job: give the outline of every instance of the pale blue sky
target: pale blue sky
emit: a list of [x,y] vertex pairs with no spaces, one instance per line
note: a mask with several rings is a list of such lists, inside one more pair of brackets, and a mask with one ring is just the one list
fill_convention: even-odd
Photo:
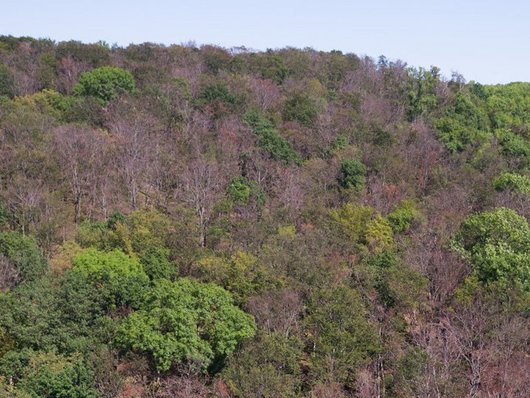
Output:
[[50,38],[57,41],[73,39],[89,42],[101,40],[122,45],[147,41],[167,44],[194,41],[198,44],[216,44],[229,47],[242,45],[259,50],[289,46],[314,48],[318,50],[337,50],[376,57],[383,54],[392,59],[402,59],[410,65],[423,66],[437,65],[447,77],[454,71],[462,73],[467,80],[475,80],[485,83],[504,83],[512,81],[530,81],[530,0],[401,0],[359,1],[331,0],[325,1],[303,0],[227,0],[223,1],[205,0],[153,0],[149,1],[129,0],[94,0],[90,1],[60,0],[2,0],[0,15],[0,34],[23,35]]

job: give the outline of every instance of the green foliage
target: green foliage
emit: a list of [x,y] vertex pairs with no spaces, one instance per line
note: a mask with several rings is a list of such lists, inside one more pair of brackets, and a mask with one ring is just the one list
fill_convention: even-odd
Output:
[[346,149],[351,143],[349,136],[345,134],[340,134],[333,141],[329,150],[329,154],[333,154],[337,152],[338,151]]
[[530,127],[530,83],[526,82],[519,82],[503,85],[498,85],[484,86],[484,90],[487,96],[486,105],[494,128],[513,128],[520,131],[523,130],[529,131]]
[[376,214],[374,218],[367,222],[366,226],[365,239],[369,249],[373,252],[379,252],[387,250],[392,250],[394,247],[393,231],[390,223],[384,218],[380,214]]
[[95,249],[87,249],[74,258],[72,271],[77,272],[85,276],[92,285],[100,290],[100,294],[106,298],[108,303],[112,306],[126,305],[127,304],[137,308],[140,303],[143,293],[148,284],[148,278],[139,261],[135,258],[127,255],[121,251],[115,250],[108,252],[102,252]]
[[81,398],[95,398],[99,396],[94,386],[94,373],[82,361],[78,356],[67,357],[50,352],[36,352],[29,350],[18,352],[13,351],[6,354],[0,361],[0,375],[4,375],[14,382],[17,396],[25,392],[30,397],[54,398],[58,397]]
[[69,353],[77,351],[82,352],[91,352],[101,341],[105,341],[113,328],[112,321],[104,316],[108,306],[107,297],[81,274],[74,272],[66,272],[65,276],[56,281],[51,278],[42,278],[37,281],[29,283],[24,283],[6,295],[0,295],[0,303],[3,309],[0,315],[0,327],[8,338],[15,341],[17,348],[26,347],[41,350],[58,350]]
[[128,316],[123,322],[116,338],[117,344],[125,348],[144,353],[150,357],[159,371],[168,371],[174,364],[185,363],[193,367],[205,369],[215,361],[220,360],[232,353],[241,341],[254,335],[255,327],[253,319],[235,306],[229,292],[213,284],[203,284],[187,279],[182,279],[175,282],[161,280],[147,293],[141,309]]
[[228,89],[226,85],[222,83],[217,83],[219,84],[214,84],[205,86],[202,90],[199,96],[199,101],[204,104],[211,104],[215,102],[219,102],[223,103],[228,107],[236,105],[237,99]]
[[301,379],[302,371],[300,363],[303,355],[303,343],[295,337],[286,336],[279,334],[260,334],[257,338],[244,345],[243,349],[231,358],[221,375],[237,398],[269,398],[284,397],[288,398],[299,397],[301,393]]
[[407,231],[411,226],[413,221],[418,218],[419,214],[416,203],[412,200],[403,200],[387,217],[388,221],[392,228],[395,233],[401,233]]
[[268,50],[265,54],[261,54],[255,58],[256,65],[261,74],[263,78],[270,79],[274,81],[278,84],[282,84],[285,79],[288,75],[289,70],[285,65],[284,59],[278,55],[274,54]]
[[120,96],[121,94],[135,91],[135,82],[133,77],[128,71],[115,67],[105,66],[83,73],[80,77],[78,82],[73,89],[73,94],[77,96],[92,96],[96,98],[104,105]]
[[230,183],[228,187],[228,192],[234,202],[244,203],[248,203],[252,192],[252,188],[251,184],[246,177],[239,176],[233,179]]
[[512,158],[519,158],[523,160],[526,165],[530,164],[530,140],[526,139],[520,135],[515,133],[510,130],[497,130],[496,132],[499,142],[501,146],[501,152],[506,156]]
[[97,67],[108,63],[110,52],[108,47],[97,43],[85,44],[78,41],[71,40],[58,43],[56,51],[56,57],[59,59],[70,57],[79,62],[87,63],[93,67]]
[[300,156],[295,151],[287,140],[280,136],[280,135],[271,122],[263,115],[258,112],[250,112],[244,115],[244,120],[258,137],[259,141],[259,146],[268,153],[275,159],[279,160],[287,164],[293,163],[300,164],[301,160]]
[[477,146],[481,143],[485,142],[490,136],[489,121],[485,110],[476,104],[477,100],[459,91],[456,95],[451,106],[447,108],[443,116],[434,120],[434,125],[438,132],[440,140],[450,151],[455,152],[462,151],[470,146]]
[[164,279],[174,279],[178,273],[178,268],[175,263],[171,262],[169,256],[170,252],[169,249],[157,247],[151,247],[145,251],[143,255],[139,259],[146,273],[151,280]]
[[356,206],[351,203],[347,203],[340,208],[331,211],[330,214],[332,219],[338,223],[346,235],[355,243],[366,243],[366,228],[368,223],[373,217],[375,212],[373,208],[366,206]]
[[21,234],[17,232],[4,232],[0,234],[0,254],[6,257],[13,264],[20,274],[21,281],[28,280],[34,280],[45,274],[47,270],[47,264],[38,247],[35,239]]
[[354,159],[349,160],[345,160],[341,162],[339,175],[338,180],[340,184],[343,188],[348,189],[362,190],[365,184],[365,180],[366,170],[364,166],[361,161]]
[[233,202],[243,204],[248,204],[253,197],[256,200],[257,204],[261,206],[265,204],[265,194],[256,183],[243,176],[240,176],[233,178],[228,187],[228,193]]
[[241,251],[238,251],[228,259],[218,256],[209,256],[201,258],[197,263],[197,270],[202,279],[209,282],[213,282],[222,286],[233,294],[236,302],[241,303],[246,302],[251,297],[262,292],[267,289],[278,287],[280,280],[261,264],[255,256]]
[[395,394],[401,394],[395,396],[417,396],[421,394],[419,386],[422,385],[423,370],[425,366],[427,366],[429,357],[427,352],[419,348],[414,347],[407,350],[398,362],[394,378],[390,387],[391,392]]
[[33,283],[25,283],[21,285],[16,289],[8,294],[0,295],[0,302],[2,310],[0,313],[0,326],[3,328],[5,335],[16,341],[16,345],[21,347],[46,348],[53,347],[57,344],[58,336],[53,335],[54,329],[53,317],[57,315],[54,304],[53,289],[49,280],[45,278]]
[[118,249],[131,255],[137,255],[141,256],[154,247],[159,248],[166,247],[167,240],[171,236],[172,227],[171,223],[167,216],[154,210],[137,210],[126,217],[119,213],[115,213],[105,222],[87,222],[83,223],[78,227],[76,241],[83,247],[94,247],[100,250],[107,250]]
[[493,186],[497,191],[501,191],[510,190],[521,193],[526,195],[530,195],[530,177],[523,175],[514,173],[504,172],[498,176],[493,179]]
[[106,227],[109,229],[114,230],[116,227],[118,223],[125,224],[127,223],[127,217],[119,211],[115,211],[107,220]]
[[[139,254],[144,253],[153,247],[164,247],[171,232],[171,222],[167,216],[154,210],[139,210],[129,214],[126,225],[128,229],[128,236],[130,240],[130,244],[133,252]],[[124,236],[123,241],[128,240]],[[127,246],[125,242],[123,247]]]
[[11,72],[6,65],[0,64],[0,97],[5,96],[12,99],[15,95],[15,82]]
[[[447,83],[436,69],[411,69],[399,61],[361,59],[352,54],[288,48],[263,52],[207,46],[143,44],[120,48],[106,44],[58,43],[28,38],[0,37],[0,312],[0,397],[31,397],[220,395],[237,397],[454,396],[518,396],[528,389],[523,366],[527,361],[530,286],[528,207],[530,152],[529,83],[492,86],[468,83],[457,74]],[[447,248],[448,236],[459,224],[463,225],[451,244],[466,261],[458,261]],[[77,125],[103,139],[92,142],[80,134],[64,135]],[[138,189],[141,210],[132,211],[130,189]],[[466,212],[485,211],[500,203],[516,210],[496,209],[465,218]],[[388,205],[405,196],[387,215]],[[77,154],[76,158],[61,155],[61,149]],[[193,167],[198,156],[208,164]],[[109,66],[79,74],[112,63],[130,71]]]
[[314,99],[302,93],[296,93],[284,103],[283,116],[285,120],[296,121],[306,127],[311,127],[317,119],[320,109],[318,102]]
[[50,115],[59,120],[66,120],[66,116],[72,107],[73,101],[71,97],[67,97],[51,89],[45,89],[29,96],[17,97],[16,101],[21,104],[24,104],[40,110],[42,112]]
[[412,68],[409,71],[408,94],[408,106],[407,113],[409,120],[413,120],[421,116],[425,116],[431,112],[436,107],[438,100],[436,92],[437,87],[440,82],[440,70],[436,67],[431,67],[430,71],[423,68],[416,69]]
[[358,267],[354,271],[366,287],[373,289],[377,294],[377,300],[388,309],[392,308],[399,311],[400,314],[412,309],[418,310],[426,299],[428,281],[425,277],[402,262],[395,250],[386,250],[372,253],[363,257]]
[[374,353],[378,350],[377,337],[375,330],[366,319],[366,311],[357,292],[345,286],[338,286],[332,289],[316,289],[310,299],[307,310],[307,316],[304,320],[304,324],[308,333],[311,345],[311,365],[310,372],[314,374],[315,380],[325,381],[327,377],[339,380],[347,385],[353,383],[357,368]]
[[453,247],[469,261],[473,268],[473,272],[482,283],[487,284],[494,282],[498,282],[506,284],[515,283],[530,293],[530,227],[526,219],[510,209],[504,208],[499,208],[492,211],[478,214],[468,217],[462,224],[453,242]]
[[225,115],[236,111],[238,107],[243,104],[242,100],[229,91],[229,90],[225,83],[221,82],[207,85],[202,89],[198,96],[197,103],[199,106],[210,110],[215,118],[220,118]]

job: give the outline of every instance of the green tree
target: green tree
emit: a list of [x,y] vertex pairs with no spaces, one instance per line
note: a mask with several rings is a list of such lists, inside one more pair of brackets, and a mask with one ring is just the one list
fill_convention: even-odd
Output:
[[260,293],[268,288],[273,288],[278,286],[282,283],[277,276],[272,274],[270,270],[261,263],[254,255],[240,251],[238,251],[229,258],[224,258],[220,256],[206,256],[197,261],[197,270],[204,281],[213,282],[222,286],[233,294],[237,303],[244,303],[252,296]]
[[468,260],[473,268],[473,272],[482,283],[487,284],[494,282],[506,284],[514,283],[530,293],[530,227],[527,220],[509,208],[499,208],[492,211],[480,213],[469,217],[463,222],[453,242],[453,247]]
[[229,195],[233,202],[243,204],[248,204],[253,197],[259,205],[263,205],[265,202],[265,194],[258,185],[254,182],[243,176],[238,176],[233,178],[229,185],[227,190]]
[[284,106],[283,114],[284,120],[295,121],[306,127],[311,127],[314,123],[318,116],[320,109],[318,102],[314,99],[302,93],[295,93],[292,97],[287,100]]
[[73,89],[73,94],[77,96],[92,96],[96,98],[104,105],[117,98],[121,94],[135,91],[135,82],[133,76],[127,71],[117,67],[105,66],[83,73],[80,77],[78,82]]
[[17,282],[29,280],[34,280],[40,277],[46,273],[48,268],[47,263],[40,251],[35,240],[31,237],[26,236],[16,232],[9,231],[0,233],[0,255],[6,258],[14,267],[18,275]]
[[498,176],[493,179],[493,185],[496,190],[499,191],[511,190],[526,195],[530,195],[530,177],[523,175],[515,173],[504,172]]
[[404,232],[410,228],[414,220],[418,218],[419,214],[416,203],[412,200],[403,200],[396,207],[387,217],[388,221],[392,228],[395,233],[399,233]]
[[274,333],[272,334],[261,334],[243,346],[242,350],[234,355],[228,362],[226,367],[222,372],[222,378],[226,381],[232,392],[237,398],[275,398],[279,397],[292,398],[301,396],[301,378],[302,374],[301,361],[304,354],[302,341],[294,337]]
[[294,150],[289,142],[283,138],[275,128],[270,120],[269,120],[263,115],[257,112],[249,112],[244,115],[244,120],[258,137],[259,141],[259,146],[268,153],[275,159],[279,160],[287,164],[294,163],[299,164],[301,163],[301,159],[298,153]]
[[440,69],[433,66],[428,70],[421,68],[417,69],[413,68],[409,69],[408,92],[408,106],[407,113],[409,120],[413,120],[420,116],[425,116],[431,112],[436,107],[438,100],[436,91],[437,87],[440,82]]
[[374,329],[366,319],[366,311],[358,293],[347,286],[338,286],[331,289],[315,289],[307,306],[307,315],[303,323],[308,336],[311,349],[311,366],[310,371],[315,381],[324,381],[328,379],[337,380],[351,386],[355,378],[355,373],[359,366],[378,350],[377,337]]
[[339,175],[338,180],[341,186],[346,189],[351,189],[362,190],[365,184],[365,180],[366,170],[364,166],[361,161],[354,159],[349,160],[345,160],[341,162]]
[[452,152],[459,152],[471,146],[476,146],[484,142],[491,136],[490,125],[487,114],[483,106],[478,99],[468,93],[458,92],[451,104],[445,111],[442,117],[434,119],[434,126],[436,127],[440,141]]
[[167,371],[174,365],[185,363],[197,369],[205,369],[216,361],[222,360],[236,349],[239,342],[254,335],[255,326],[252,318],[234,305],[231,295],[225,290],[213,284],[204,284],[187,279],[181,279],[175,282],[160,279],[153,288],[147,292],[141,309],[126,317],[119,329],[116,341],[118,346],[147,354],[159,371]]
[[351,203],[347,203],[338,209],[335,209],[330,212],[331,218],[339,224],[343,230],[350,238],[354,243],[363,242],[366,234],[366,225],[373,216],[375,212],[374,209],[368,206],[356,206]]
[[92,248],[84,251],[74,258],[72,272],[76,272],[81,274],[87,278],[94,288],[99,289],[100,294],[105,297],[106,301],[111,308],[115,306],[126,305],[139,306],[144,292],[148,284],[149,280],[140,263],[135,257],[131,257],[119,250],[115,250],[108,252],[102,252]]
[[9,98],[13,98],[15,94],[15,82],[12,74],[8,67],[0,63],[0,97],[5,96]]
[[176,277],[178,272],[178,268],[176,264],[170,260],[169,256],[170,252],[169,249],[157,247],[151,247],[142,254],[139,259],[146,273],[151,280],[164,279],[168,279],[170,280]]
[[29,397],[56,398],[62,397],[77,398],[97,398],[98,394],[94,386],[94,373],[78,356],[71,356],[67,357],[50,352],[24,350],[19,352],[12,351],[6,354],[0,361],[0,375],[7,377],[14,382],[17,396],[25,396],[21,393],[26,393]]

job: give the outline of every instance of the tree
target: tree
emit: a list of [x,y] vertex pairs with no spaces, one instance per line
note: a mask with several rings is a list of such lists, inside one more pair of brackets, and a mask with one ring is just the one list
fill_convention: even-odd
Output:
[[0,361],[0,374],[7,376],[15,384],[14,397],[24,397],[24,393],[31,397],[53,398],[58,397],[85,398],[98,398],[98,393],[93,386],[94,380],[93,371],[77,356],[64,356],[49,352],[44,352],[25,350],[20,352],[11,352],[5,355]]
[[284,120],[295,121],[306,127],[312,127],[318,116],[320,109],[318,102],[304,93],[295,93],[292,97],[287,100],[284,106],[283,114]]
[[112,116],[108,124],[115,143],[115,150],[112,158],[115,163],[115,169],[126,187],[128,192],[132,208],[136,210],[139,205],[138,200],[140,193],[148,191],[147,187],[149,172],[158,160],[154,154],[156,146],[156,121],[150,116],[131,109],[127,107],[125,110],[127,114],[122,116],[119,111]]
[[16,232],[4,232],[0,234],[0,289],[11,288],[23,281],[28,281],[35,280],[43,276],[48,269],[46,261],[43,257],[34,239]]
[[83,203],[88,197],[92,210],[98,205],[98,201],[105,204],[105,182],[109,177],[108,173],[103,172],[108,148],[106,139],[99,131],[72,125],[64,125],[54,130],[53,143],[55,157],[66,178],[68,186],[75,208],[75,223],[81,222]]
[[506,284],[514,283],[528,292],[530,292],[530,241],[530,227],[527,220],[509,208],[499,208],[492,211],[480,213],[469,217],[463,222],[453,242],[453,247],[470,262],[474,273],[482,283],[487,284],[494,282],[500,282]]
[[315,381],[335,380],[350,386],[354,380],[356,371],[363,361],[367,359],[378,350],[375,330],[365,318],[366,311],[357,292],[346,286],[338,286],[330,289],[316,289],[312,295],[308,304],[307,315],[304,321],[304,325],[311,349],[311,367],[310,371]]
[[204,284],[187,279],[181,279],[175,282],[160,279],[147,294],[140,309],[127,317],[119,328],[116,343],[123,348],[147,354],[159,371],[164,372],[179,364],[198,370],[203,370],[230,355],[241,341],[254,336],[255,328],[253,318],[235,306],[231,296],[227,291],[213,284]]
[[404,232],[410,228],[412,223],[419,215],[419,211],[417,210],[417,206],[414,201],[410,200],[405,200],[400,203],[396,207],[387,217],[388,221],[392,227],[393,231],[397,233]]
[[0,97],[5,96],[11,98],[15,96],[15,90],[14,79],[11,72],[8,67],[2,64],[0,67]]
[[505,172],[494,178],[493,183],[494,188],[498,191],[512,190],[520,193],[526,195],[530,195],[530,177],[523,175],[515,173]]
[[104,66],[81,74],[78,82],[74,87],[72,93],[77,96],[92,96],[97,98],[103,106],[109,102],[118,98],[121,94],[135,91],[135,82],[133,77],[128,71],[116,67]]
[[258,137],[260,147],[270,155],[270,156],[287,164],[294,163],[299,164],[301,161],[299,154],[295,152],[290,143],[281,136],[270,121],[263,115],[257,112],[249,112],[244,116],[244,120],[252,130]]
[[87,282],[91,284],[99,290],[101,296],[105,297],[107,304],[110,308],[122,305],[131,305],[134,309],[140,305],[144,291],[148,284],[148,278],[144,271],[142,266],[136,258],[127,256],[126,254],[118,250],[114,250],[110,252],[102,252],[95,249],[87,249],[74,258],[72,272],[79,273],[87,278]]
[[190,162],[182,177],[182,192],[179,193],[183,196],[185,202],[194,210],[197,217],[200,236],[200,244],[203,248],[206,244],[206,230],[212,214],[213,207],[216,202],[221,196],[222,177],[217,163],[200,158]]
[[285,397],[292,398],[301,396],[301,359],[303,355],[303,343],[295,337],[290,337],[272,333],[273,334],[261,334],[255,339],[245,344],[241,351],[234,355],[229,361],[221,376],[227,383],[235,397],[242,398],[266,398]]
[[364,165],[359,161],[355,159],[345,160],[341,162],[339,175],[338,180],[341,186],[346,189],[351,189],[362,190],[365,184],[365,180],[366,170]]

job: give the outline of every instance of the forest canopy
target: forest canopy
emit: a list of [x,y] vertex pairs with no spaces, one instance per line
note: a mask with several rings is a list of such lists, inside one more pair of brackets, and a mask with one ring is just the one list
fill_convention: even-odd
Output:
[[530,396],[530,82],[485,86],[456,74],[446,79],[437,67],[418,68],[382,57],[377,60],[348,53],[289,48],[261,51],[213,46],[136,44],[123,47],[0,35],[0,397],[206,397],[261,398]]

